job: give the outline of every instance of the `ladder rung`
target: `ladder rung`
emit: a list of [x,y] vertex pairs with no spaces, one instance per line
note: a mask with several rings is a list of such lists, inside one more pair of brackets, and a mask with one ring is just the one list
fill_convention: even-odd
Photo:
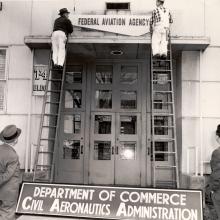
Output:
[[171,72],[171,70],[163,69],[153,69],[153,72]]
[[177,152],[169,151],[154,151],[155,154],[175,154]]
[[50,71],[56,71],[61,72],[62,71],[63,73],[63,68],[58,68],[50,67]]
[[38,154],[53,154],[53,152],[51,151],[38,151]]
[[58,102],[53,102],[47,101],[46,104],[51,104],[58,105],[60,103]]
[[42,138],[39,140],[44,141],[55,141],[55,139],[53,138]]
[[160,80],[151,80],[154,82],[162,82],[160,81],[165,82],[172,82],[172,80],[162,80],[164,81]]
[[173,91],[159,91],[153,90],[154,93],[173,93]]
[[174,126],[164,126],[160,125],[162,126],[156,126],[155,124],[154,128],[174,128]]
[[154,114],[151,116],[173,116],[174,114],[173,113],[169,113],[155,112],[151,112]]
[[155,58],[152,59],[154,63],[156,60],[156,62],[159,61],[169,61],[170,62],[172,60],[168,59],[154,59]]
[[166,169],[175,168],[178,166],[170,165],[156,165],[155,168],[160,168],[158,169],[162,168],[160,169]]
[[58,114],[47,113],[45,114],[43,115],[45,116],[58,116]]
[[62,82],[62,79],[49,79],[49,81],[60,82]]
[[174,102],[163,102],[157,101],[153,101],[154,104],[174,104]]
[[48,93],[60,93],[62,91],[58,90],[47,90]]
[[152,141],[157,142],[171,142],[176,140],[173,138],[156,138],[154,137]]
[[44,125],[41,127],[47,128],[51,128],[56,129],[58,127],[54,126],[50,126]]
[[36,167],[49,167],[49,168],[53,166],[51,165],[46,165],[36,164]]

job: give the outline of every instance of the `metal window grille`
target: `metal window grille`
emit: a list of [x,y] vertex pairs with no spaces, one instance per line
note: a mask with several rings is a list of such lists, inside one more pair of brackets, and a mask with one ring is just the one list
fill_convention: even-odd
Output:
[[6,79],[6,49],[0,49],[0,112],[1,112],[5,110],[5,95]]

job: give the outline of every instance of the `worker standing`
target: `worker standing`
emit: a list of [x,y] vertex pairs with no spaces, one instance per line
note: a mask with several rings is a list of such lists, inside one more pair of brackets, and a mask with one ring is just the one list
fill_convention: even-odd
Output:
[[152,34],[152,49],[153,57],[159,58],[166,58],[167,56],[168,34],[169,35],[170,24],[173,22],[172,17],[170,11],[166,8],[164,6],[164,1],[166,0],[156,0],[156,4],[157,8],[153,10],[150,24],[150,31]]
[[51,36],[52,44],[52,49],[53,53],[52,57],[54,66],[59,67],[57,68],[62,68],[64,63],[65,57],[65,48],[68,35],[69,33],[70,35],[73,31],[73,26],[71,22],[68,18],[70,12],[66,9],[68,8],[63,8],[59,10],[59,13],[60,17],[55,20],[53,29],[52,38]]

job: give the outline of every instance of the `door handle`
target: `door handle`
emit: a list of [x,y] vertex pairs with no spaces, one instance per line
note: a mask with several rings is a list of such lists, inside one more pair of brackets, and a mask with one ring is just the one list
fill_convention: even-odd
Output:
[[118,146],[116,146],[116,153],[118,156]]
[[81,145],[81,154],[83,154],[83,145]]
[[114,146],[112,146],[112,155],[114,155]]

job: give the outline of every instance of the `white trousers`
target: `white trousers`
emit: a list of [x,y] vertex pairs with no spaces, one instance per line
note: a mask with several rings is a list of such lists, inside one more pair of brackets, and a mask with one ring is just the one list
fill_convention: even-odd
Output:
[[167,32],[165,28],[157,27],[155,27],[153,31],[152,38],[152,48],[153,56],[156,55],[163,55],[167,56],[167,44],[168,46]]
[[53,53],[52,57],[54,64],[54,65],[58,65],[63,66],[65,58],[65,46],[67,38],[64,32],[62,31],[54,31],[52,34],[51,41],[52,39],[52,49]]

